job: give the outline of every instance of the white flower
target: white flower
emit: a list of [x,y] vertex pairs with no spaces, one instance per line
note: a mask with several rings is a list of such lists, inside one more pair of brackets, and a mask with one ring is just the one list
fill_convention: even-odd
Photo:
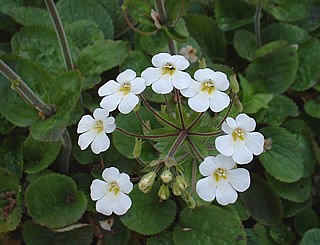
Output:
[[192,63],[196,62],[198,58],[195,54],[196,54],[197,50],[198,49],[193,48],[191,45],[187,45],[187,46],[180,49],[179,53],[181,54],[188,60]]
[[89,114],[82,117],[78,124],[77,133],[81,133],[78,140],[78,143],[81,149],[82,150],[86,149],[91,142],[91,147],[92,151],[96,154],[107,150],[110,145],[110,141],[106,133],[110,133],[114,131],[116,127],[115,123],[115,119],[113,117],[109,117],[109,112],[101,108],[97,108],[93,113],[93,118]]
[[101,87],[99,88],[98,92],[99,96],[106,96],[102,100],[100,104],[101,107],[109,111],[113,111],[118,107],[119,111],[124,114],[130,113],[139,102],[139,98],[135,95],[142,93],[146,87],[144,79],[137,77],[135,71],[128,69],[121,73],[117,76],[116,81],[112,80],[109,81]]
[[226,75],[221,72],[215,72],[208,68],[200,69],[195,72],[194,77],[197,81],[193,80],[189,87],[181,90],[182,96],[189,97],[188,102],[190,108],[197,112],[202,112],[206,111],[209,107],[214,112],[219,112],[226,108],[229,104],[230,100],[229,96],[225,93],[221,92],[227,90],[229,86],[229,82]]
[[264,137],[261,133],[257,132],[251,132],[256,128],[256,123],[254,119],[249,117],[245,114],[239,114],[235,120],[229,116],[226,120],[222,125],[222,129],[227,135],[220,136],[216,138],[215,143],[217,150],[221,153],[226,156],[232,156],[234,161],[240,164],[245,164],[250,162],[253,158],[253,154],[258,155],[263,152],[264,141]]
[[205,158],[203,162],[200,164],[199,168],[201,175],[206,176],[205,178],[199,180],[196,185],[196,190],[199,197],[205,201],[213,201],[216,197],[218,204],[225,205],[236,202],[238,196],[237,191],[242,192],[248,189],[250,184],[250,176],[248,170],[242,168],[238,168],[232,169],[237,165],[231,158],[220,154],[215,157],[211,156]]
[[113,211],[116,215],[122,215],[126,213],[133,203],[128,195],[133,189],[133,185],[128,174],[124,173],[120,173],[118,169],[114,167],[110,167],[105,169],[102,174],[104,181],[99,179],[94,179],[90,187],[91,192],[90,195],[92,200],[95,201],[97,200],[96,205],[96,211],[105,215],[111,215]]
[[192,80],[191,76],[187,72],[181,72],[189,67],[189,63],[183,56],[179,55],[171,55],[167,53],[159,53],[152,58],[152,64],[156,67],[150,67],[142,72],[141,76],[146,82],[147,87],[152,84],[152,88],[156,93],[161,94],[167,94],[171,92],[174,87],[178,89],[182,89],[187,88],[190,84]]

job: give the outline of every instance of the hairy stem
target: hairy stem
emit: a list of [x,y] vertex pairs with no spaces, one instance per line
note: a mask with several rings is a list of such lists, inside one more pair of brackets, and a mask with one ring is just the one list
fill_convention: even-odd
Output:
[[229,104],[228,110],[226,114],[219,124],[218,123],[217,128],[220,128],[223,123],[229,115],[231,111],[232,107],[234,103],[236,94],[233,94],[230,105]]
[[175,94],[177,98],[177,101],[179,114],[181,126],[184,131],[185,127],[183,115],[181,107],[181,102],[179,90],[175,89]]
[[199,151],[193,143],[191,139],[188,137],[187,136],[187,140],[189,144],[193,150],[196,155],[203,161],[204,159],[201,155]]
[[171,26],[173,27],[178,23],[182,16],[183,10],[184,10],[185,0],[181,0],[181,5],[179,11],[179,13],[176,19],[172,25]]
[[220,131],[209,133],[203,133],[193,132],[189,132],[188,135],[193,136],[200,136],[207,137],[219,135],[223,133],[223,132],[221,129]]
[[164,97],[165,103],[168,109],[169,113],[173,118],[174,116],[174,115],[168,100],[167,96],[165,94],[163,95]]
[[67,129],[65,128],[62,135],[60,139],[61,139],[62,147],[63,145],[59,159],[60,164],[60,168],[62,172],[62,173],[67,174],[69,173],[69,162],[71,154],[72,146],[70,135]]
[[197,161],[195,157],[193,160],[192,176],[192,182],[190,194],[192,197],[194,190],[194,188],[196,180],[196,166],[197,168],[196,163]]
[[142,119],[138,111],[135,112],[138,119],[142,125],[144,129],[145,128],[147,131],[151,131],[151,130],[145,123]]
[[173,144],[167,156],[169,158],[173,158],[175,154],[179,148],[180,146],[184,141],[187,136],[187,131],[183,130],[184,131],[181,131]]
[[191,124],[186,130],[188,131],[192,129],[199,120],[204,116],[204,112],[201,112],[198,116]]
[[140,135],[129,132],[123,129],[117,127],[116,130],[117,130],[122,133],[129,136],[138,138],[151,139],[160,138],[164,138],[173,136],[177,136],[180,134],[176,133],[172,134],[156,135]]
[[262,46],[261,33],[260,20],[261,16],[261,12],[262,6],[261,8],[261,3],[262,2],[258,1],[256,6],[255,17],[254,25],[256,38],[256,45],[258,48]]

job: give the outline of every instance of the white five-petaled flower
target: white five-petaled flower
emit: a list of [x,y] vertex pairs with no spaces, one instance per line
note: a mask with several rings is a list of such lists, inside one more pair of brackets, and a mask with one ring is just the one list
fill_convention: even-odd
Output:
[[106,96],[102,100],[100,104],[101,107],[109,111],[113,111],[118,107],[119,111],[124,114],[130,113],[139,102],[137,95],[143,92],[146,87],[144,79],[137,77],[135,71],[131,70],[132,69],[128,69],[121,73],[117,76],[116,81],[112,80],[109,81],[101,87],[99,88],[98,92],[99,96]]
[[103,180],[98,179],[94,179],[90,187],[90,195],[92,200],[96,201],[96,211],[105,215],[111,215],[113,212],[118,215],[122,215],[126,213],[133,203],[128,195],[133,189],[133,185],[128,174],[124,173],[120,173],[118,169],[114,167],[110,167],[105,169],[102,174]]
[[218,204],[225,205],[233,203],[236,201],[238,196],[237,191],[242,192],[248,189],[250,184],[250,175],[247,169],[241,168],[233,168],[237,165],[232,159],[221,154],[220,154],[215,157],[212,156],[206,157],[199,167],[200,172],[205,178],[199,180],[196,185],[196,190],[199,197],[205,201],[213,201],[216,197]]
[[167,53],[160,53],[152,57],[152,64],[156,67],[150,67],[142,72],[141,76],[146,82],[147,87],[152,84],[152,88],[156,93],[161,94],[167,94],[172,91],[174,87],[178,89],[182,89],[187,88],[190,84],[192,80],[191,76],[186,72],[181,71],[189,68],[189,62],[181,55],[171,55]]
[[261,133],[257,132],[251,132],[256,128],[256,123],[254,119],[242,113],[237,116],[235,121],[233,118],[229,117],[225,120],[227,121],[222,124],[222,129],[227,135],[220,136],[216,138],[215,143],[217,150],[221,153],[226,156],[231,156],[234,161],[240,164],[245,164],[250,162],[253,158],[253,154],[258,155],[263,152],[264,141],[264,137]]
[[101,108],[97,108],[93,113],[93,117],[89,115],[84,115],[81,119],[78,124],[77,133],[82,134],[79,136],[78,143],[81,149],[82,150],[86,149],[91,142],[91,147],[92,151],[96,154],[107,150],[110,145],[110,141],[106,133],[110,133],[114,131],[116,127],[115,123],[115,119],[113,117],[109,117],[109,112]]
[[229,96],[225,93],[221,92],[227,90],[229,86],[229,82],[226,75],[221,72],[215,72],[208,68],[200,69],[195,72],[194,77],[196,81],[193,80],[189,87],[181,90],[182,95],[189,97],[188,102],[191,109],[198,112],[202,112],[206,111],[209,107],[214,112],[219,112],[226,108],[229,104],[230,100]]

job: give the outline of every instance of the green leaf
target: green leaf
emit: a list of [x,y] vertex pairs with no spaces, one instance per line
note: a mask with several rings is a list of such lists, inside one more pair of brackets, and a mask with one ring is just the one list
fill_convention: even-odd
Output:
[[292,85],[293,90],[303,91],[312,87],[317,83],[320,77],[320,57],[316,54],[320,53],[320,42],[317,38],[313,38],[309,40],[300,44],[298,49],[299,63],[296,80]]
[[37,141],[30,136],[25,140],[23,149],[25,162],[24,171],[27,173],[33,173],[31,174],[37,173],[46,168],[55,160],[58,155],[60,150],[61,144],[60,142],[43,142]]
[[311,32],[315,30],[320,27],[320,2],[317,0],[309,0],[308,3],[308,14],[302,19],[295,23],[307,31]]
[[88,47],[81,50],[80,54],[78,58],[78,66],[82,74],[85,78],[82,88],[90,88],[94,86],[101,81],[100,74],[105,71],[117,66],[124,61],[128,54],[128,47],[125,41],[98,40],[94,45]]
[[254,225],[253,229],[246,229],[248,240],[248,245],[272,245],[276,244],[274,242],[269,235],[268,231],[266,227],[259,223],[258,223]]
[[79,98],[81,91],[81,76],[79,71],[75,70],[74,71],[66,72],[59,75],[51,86],[54,86],[50,92],[50,97],[48,103],[56,105],[56,114],[45,120],[39,120],[32,124],[30,130],[31,134],[36,140],[45,141],[58,141],[63,132],[64,128],[68,125],[72,111]]
[[96,209],[95,202],[91,199],[90,194],[90,187],[94,178],[90,175],[86,173],[82,172],[80,172],[73,175],[72,176],[73,179],[75,180],[78,187],[79,191],[82,191],[86,196],[88,201],[87,210],[92,212],[96,212]]
[[312,200],[310,199],[302,203],[292,202],[284,200],[283,202],[284,218],[289,218],[294,216],[301,212],[312,205]]
[[311,116],[316,118],[320,118],[320,96],[319,96],[314,99],[307,101],[304,105],[304,109],[307,114]]
[[1,0],[0,11],[2,13],[7,15],[12,8],[19,7],[23,5],[24,0]]
[[257,49],[255,55],[255,59],[260,58],[279,49],[280,48],[287,46],[288,42],[284,40],[275,40],[277,41],[273,41]]
[[271,138],[272,142],[271,147],[273,148],[259,156],[260,161],[266,170],[270,174],[277,179],[283,182],[291,183],[296,181],[303,177],[304,171],[304,167],[303,156],[298,144],[296,137],[284,128],[268,126],[259,131],[264,135],[265,139]]
[[79,20],[90,20],[96,23],[99,27],[99,28],[104,34],[105,39],[113,39],[114,29],[111,17],[105,9],[99,4],[94,1],[80,0],[60,0],[56,6],[60,16],[63,23],[72,23]]
[[252,32],[242,29],[240,29],[235,32],[233,40],[233,44],[235,49],[239,56],[250,61],[252,61],[255,55],[256,49],[256,40],[255,36]]
[[[111,232],[101,229],[103,238],[101,241],[102,241],[101,245],[125,245],[130,244],[130,237],[131,233],[129,229],[128,229],[121,223],[119,218],[114,218],[114,221]],[[106,218],[109,218],[105,216],[103,216]]]
[[94,227],[91,225],[86,225],[82,227],[73,229],[69,231],[63,232],[55,232],[45,227],[35,224],[31,221],[26,221],[23,226],[23,238],[27,245],[41,245],[45,244],[50,245],[60,244],[69,245],[90,245],[93,237],[94,231]]
[[290,44],[297,44],[302,42],[310,38],[310,35],[304,30],[295,25],[290,24],[286,23],[275,23],[270,25],[263,29],[261,35],[263,43],[268,43],[277,40],[285,40]]
[[271,101],[268,105],[268,107],[265,111],[263,119],[262,118],[263,123],[267,123],[273,126],[280,126],[283,122],[288,116],[294,117],[298,116],[299,111],[297,106],[294,101],[287,97],[283,95],[274,95],[272,100]]
[[300,245],[316,245],[320,243],[320,229],[318,228],[313,228],[315,229],[311,229],[305,233],[301,240]]
[[25,193],[26,206],[27,206],[29,215],[39,224],[52,228],[57,228],[72,224],[80,219],[86,208],[87,204],[87,200],[85,196],[82,192],[77,191],[77,187],[74,181],[69,177],[59,174],[54,173],[46,175],[40,177],[29,185]]
[[202,53],[208,58],[212,60],[215,60],[220,58],[225,59],[226,57],[226,38],[223,32],[219,29],[217,25],[212,18],[206,16],[198,15],[189,15],[184,18],[189,32],[192,37],[197,41],[201,48]]
[[242,110],[246,113],[251,114],[257,113],[261,108],[267,109],[269,106],[271,100],[272,102],[273,95],[269,94],[260,93],[256,93],[252,95],[248,101],[243,101],[243,105],[244,109]]
[[0,115],[0,134],[5,135],[10,131],[10,128],[11,130],[14,126],[7,120],[5,118],[1,113]]
[[[203,208],[197,208],[193,210],[186,208],[180,213],[179,226],[176,226],[174,230],[174,241],[176,245],[191,245],[196,244],[209,245],[213,244],[217,245],[228,244],[246,244],[246,234],[241,223],[239,218],[225,210],[214,205]],[[191,229],[184,230],[184,228],[189,228]]]
[[273,190],[279,194],[279,196],[285,199],[296,202],[303,202],[307,200],[311,197],[311,194],[312,182],[310,178],[303,178],[296,182],[292,183],[284,183],[277,180],[270,175],[268,173],[267,178],[268,182]]
[[35,25],[42,25],[50,27],[53,27],[52,24],[48,11],[44,9],[27,7],[20,7],[18,8],[14,8],[9,11],[10,16],[17,22],[22,25],[26,26]]
[[269,13],[275,18],[280,21],[289,22],[296,21],[306,16],[308,12],[307,1],[305,0],[272,0],[270,1],[264,1],[266,2],[262,4],[263,9]]
[[[295,79],[298,66],[298,58],[296,48],[291,46],[287,46],[289,47],[280,48],[271,53],[270,53],[265,56],[255,59],[249,66],[247,72],[247,77],[249,81],[260,81],[264,83],[270,93],[279,94],[285,92],[291,85]],[[278,82],[281,81],[281,83]]]
[[133,190],[130,194],[132,201],[132,206],[129,210],[125,215],[121,217],[121,222],[131,230],[135,231],[144,235],[150,235],[158,233],[166,229],[173,221],[175,217],[176,213],[176,205],[174,201],[168,200],[163,202],[159,202],[158,191],[159,185],[155,183],[150,193],[146,194],[140,191],[137,185],[135,185]]
[[295,229],[297,233],[301,236],[303,236],[304,233],[313,228],[318,228],[319,226],[319,219],[317,214],[312,208],[308,208],[298,214],[297,215],[294,220]]
[[240,194],[241,199],[254,219],[258,221],[259,223],[267,225],[277,225],[281,223],[282,217],[282,207],[281,203],[280,198],[261,177],[255,174],[253,174],[251,178],[251,185],[249,189],[245,192]]
[[[17,177],[12,173],[8,170],[0,167],[0,226],[0,232],[6,232],[10,231],[15,230],[18,225],[19,225],[22,214],[22,212],[19,189],[19,181]],[[8,194],[8,198],[12,197],[12,201],[9,201],[11,199],[7,199],[3,196]],[[10,210],[10,204],[14,206]],[[16,203],[11,203],[16,200]],[[14,195],[10,195],[11,192]]]
[[147,245],[174,245],[173,237],[173,233],[169,232],[164,232],[155,236],[149,237],[147,241]]
[[224,0],[216,0],[215,3],[215,14],[219,28],[223,31],[229,31],[243,26],[254,22],[255,8],[255,6],[242,1],[234,0],[229,0],[227,5]]
[[[121,72],[127,69],[131,69],[135,71],[137,74],[137,76],[140,76],[142,72],[143,71],[147,68],[151,66],[150,58],[145,55],[145,54],[138,50],[133,50],[135,51],[129,51],[129,53],[127,57],[124,62],[120,65],[120,70]],[[138,60],[139,62],[136,61]]]
[[89,20],[80,20],[73,22],[70,24],[66,25],[65,29],[66,35],[72,39],[75,45],[76,46],[81,50],[86,47],[89,46],[93,45],[96,41],[104,39],[104,35],[102,31],[100,30],[98,25],[93,21]]
[[274,241],[278,244],[284,245],[288,245],[292,244],[295,240],[296,238],[295,234],[291,229],[291,227],[286,226],[282,224],[283,225],[275,226],[271,226],[269,230],[270,235]]

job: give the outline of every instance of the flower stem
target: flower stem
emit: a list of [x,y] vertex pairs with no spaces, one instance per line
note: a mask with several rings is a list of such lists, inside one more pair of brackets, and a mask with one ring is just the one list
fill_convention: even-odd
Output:
[[229,115],[231,111],[232,107],[234,103],[236,94],[233,94],[233,96],[231,100],[231,102],[229,106],[228,110],[226,114],[219,124],[218,123],[217,128],[220,128],[223,123]]
[[200,136],[207,137],[219,135],[223,133],[223,132],[221,129],[220,131],[209,133],[203,133],[193,132],[189,132],[188,135],[193,136]]
[[256,45],[258,48],[262,46],[261,33],[260,20],[261,16],[261,12],[262,6],[261,8],[261,3],[262,2],[258,1],[256,6],[255,17],[254,25],[256,38]]
[[170,115],[173,117],[174,117],[174,115],[168,100],[167,96],[164,94],[163,97],[164,95],[164,99],[167,107]]
[[193,143],[191,139],[188,137],[187,136],[187,140],[189,144],[193,150],[196,155],[203,161],[204,159],[201,155],[199,151]]
[[196,158],[194,158],[193,161],[192,176],[192,182],[190,194],[192,197],[194,190],[194,188],[196,180]]
[[65,128],[61,137],[62,148],[60,158],[59,160],[60,164],[60,168],[62,172],[62,173],[67,174],[69,173],[69,160],[71,155],[72,145],[70,135],[67,129]]
[[143,162],[141,158],[137,157],[136,159],[143,167],[147,167],[147,164]]
[[188,131],[192,129],[199,120],[204,116],[204,112],[201,112],[198,116],[191,124],[186,130]]
[[1,60],[0,61],[0,71],[11,83],[11,88],[15,90],[25,101],[28,104],[32,106],[38,111],[48,117],[49,117],[55,114],[56,110],[54,105],[49,105],[44,103],[28,86],[10,67]]
[[164,118],[152,108],[141,94],[139,96],[141,100],[150,112],[152,113],[158,118],[164,122],[168,125],[179,131],[181,131],[181,129],[175,125]]
[[183,10],[184,10],[185,0],[181,0],[181,5],[179,11],[179,13],[176,19],[172,25],[171,26],[173,27],[178,23],[182,16]]
[[170,54],[173,55],[177,54],[178,53],[177,49],[176,42],[175,40],[169,39],[168,42],[168,49]]
[[181,131],[176,139],[168,153],[167,158],[173,158],[175,153],[176,153],[180,146],[183,142],[187,136],[187,132],[188,131],[184,130],[182,131]]
[[139,138],[151,139],[160,138],[164,138],[173,136],[177,136],[180,134],[176,133],[172,134],[156,135],[140,135],[132,133],[118,127],[115,129],[122,133],[129,136]]
[[177,98],[178,109],[179,113],[181,126],[184,131],[185,128],[185,126],[184,122],[183,115],[181,107],[181,102],[179,90],[175,89],[175,94]]
[[177,162],[181,161],[186,157],[191,154],[189,153],[191,152],[188,152],[186,153],[177,159],[176,160]]
[[144,129],[145,128],[147,131],[151,131],[151,130],[145,123],[142,119],[138,111],[135,112],[138,119],[142,125]]

